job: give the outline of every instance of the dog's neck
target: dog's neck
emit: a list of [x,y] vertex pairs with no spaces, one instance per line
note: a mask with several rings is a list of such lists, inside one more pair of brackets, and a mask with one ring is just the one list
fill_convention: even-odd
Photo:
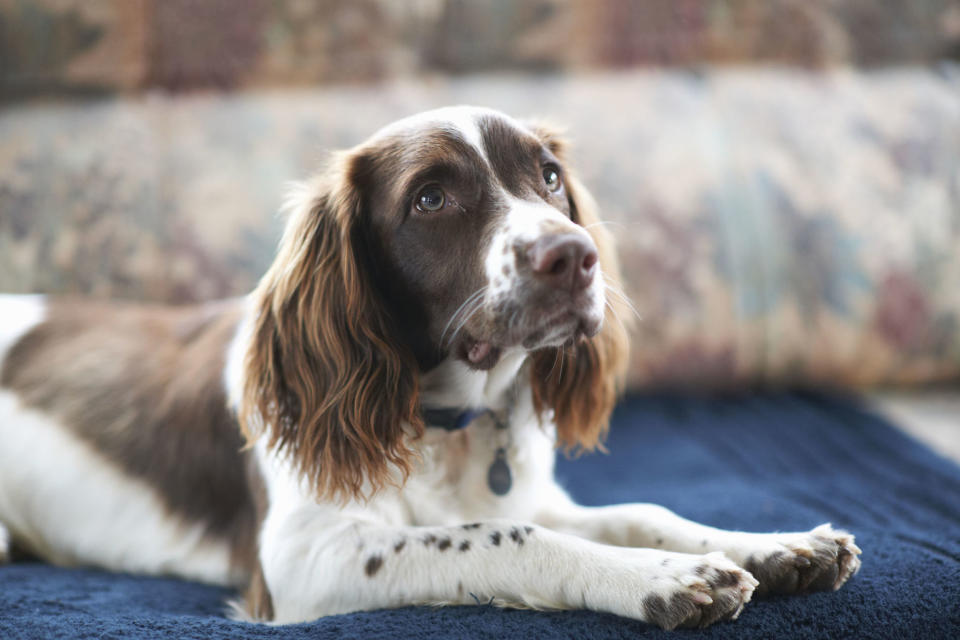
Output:
[[490,369],[482,371],[473,369],[460,360],[449,357],[421,377],[421,405],[425,407],[445,408],[502,410],[509,400],[509,394],[527,358],[528,352],[519,348],[505,352],[498,363]]

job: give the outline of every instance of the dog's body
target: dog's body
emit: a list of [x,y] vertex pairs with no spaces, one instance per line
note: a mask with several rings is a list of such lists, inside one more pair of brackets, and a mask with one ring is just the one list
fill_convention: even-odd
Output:
[[[736,617],[753,593],[839,588],[860,566],[852,536],[825,525],[807,533],[755,534],[727,532],[691,523],[655,505],[577,507],[552,479],[554,444],[592,448],[603,434],[625,358],[625,332],[615,315],[616,265],[582,188],[560,164],[562,145],[553,134],[484,109],[452,108],[423,114],[390,126],[341,158],[325,176],[297,192],[278,258],[253,294],[242,300],[178,309],[0,295],[0,560],[14,543],[52,562],[185,577],[246,588],[246,613],[257,619],[291,622],[336,613],[420,603],[495,603],[548,608],[591,608],[672,627]],[[431,408],[462,418],[457,425],[434,425]]]

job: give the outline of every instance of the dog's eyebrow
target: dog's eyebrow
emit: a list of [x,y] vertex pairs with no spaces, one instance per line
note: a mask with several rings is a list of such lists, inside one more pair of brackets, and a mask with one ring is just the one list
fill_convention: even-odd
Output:
[[469,169],[464,163],[452,162],[447,160],[443,160],[432,164],[426,164],[420,167],[414,168],[409,172],[409,176],[401,182],[404,194],[426,182],[450,180],[457,181],[478,181],[478,171]]
[[475,188],[479,191],[490,179],[490,167],[475,153],[462,153],[458,150],[445,149],[441,150],[431,150],[427,156],[416,160],[407,167],[399,169],[401,173],[398,182],[398,197],[403,198],[412,196],[414,190],[430,182],[455,182],[464,187]]

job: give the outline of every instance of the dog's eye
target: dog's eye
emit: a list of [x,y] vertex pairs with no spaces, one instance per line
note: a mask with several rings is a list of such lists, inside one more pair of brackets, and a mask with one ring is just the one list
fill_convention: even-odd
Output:
[[416,198],[415,207],[421,212],[427,213],[438,211],[444,207],[446,203],[446,197],[444,192],[439,186],[431,185],[421,190]]
[[552,165],[549,165],[543,168],[542,173],[546,187],[549,191],[554,192],[558,191],[561,186],[561,179],[557,168]]

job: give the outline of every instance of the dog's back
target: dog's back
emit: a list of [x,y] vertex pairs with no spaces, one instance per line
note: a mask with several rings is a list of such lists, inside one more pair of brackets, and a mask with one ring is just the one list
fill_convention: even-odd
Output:
[[91,563],[149,573],[176,573],[218,583],[241,582],[249,568],[256,523],[240,435],[226,401],[222,376],[226,351],[239,318],[239,305],[234,302],[179,308],[47,299],[34,296],[0,296],[0,475],[0,522],[15,541],[45,558],[62,564]]

